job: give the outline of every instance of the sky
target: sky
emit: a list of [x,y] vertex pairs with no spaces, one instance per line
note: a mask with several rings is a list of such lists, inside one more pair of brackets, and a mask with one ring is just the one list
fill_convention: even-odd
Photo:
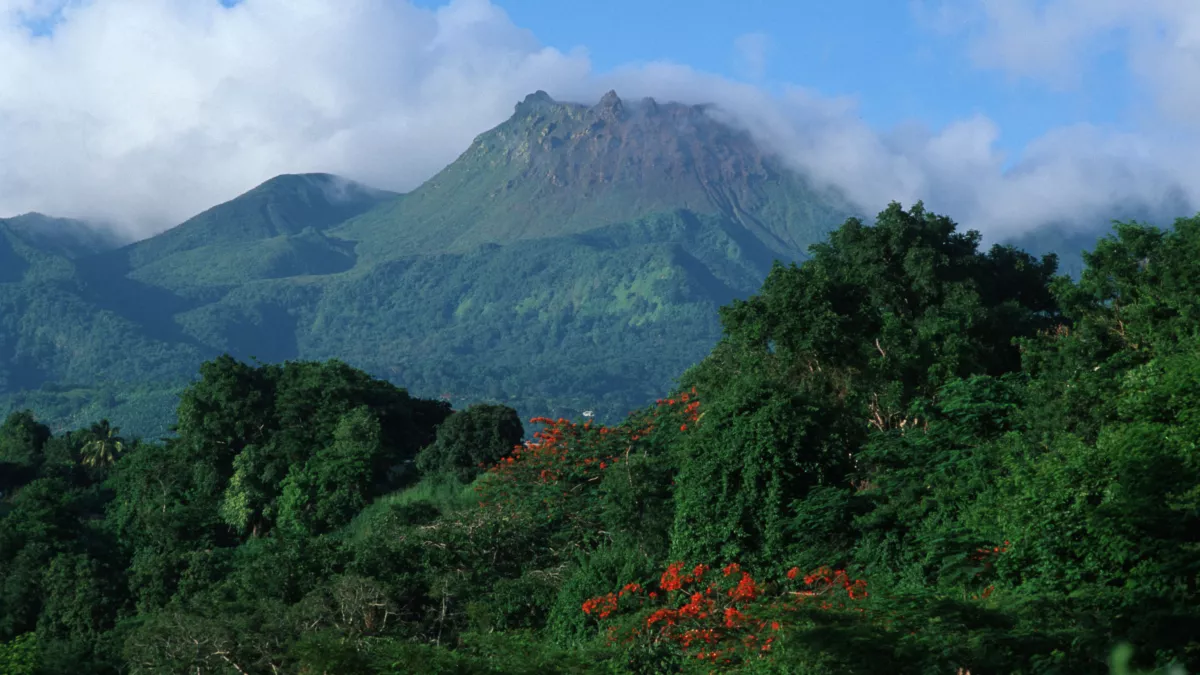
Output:
[[1035,86],[994,73],[984,76],[965,59],[966,41],[934,31],[920,5],[902,0],[853,0],[843,3],[794,0],[609,0],[605,2],[548,3],[544,0],[512,0],[500,3],[515,23],[534,32],[545,44],[566,51],[577,45],[587,46],[594,69],[604,72],[631,63],[671,61],[730,78],[747,80],[774,92],[792,82],[829,96],[851,96],[859,101],[859,117],[878,130],[914,120],[937,128],[975,114],[988,114],[1003,128],[996,147],[1012,156],[1049,128],[1083,121],[1129,129],[1132,82],[1122,60],[1109,58],[1090,64],[1083,87],[1070,92]]
[[280,173],[326,171],[392,190],[409,191],[453,160],[480,133],[508,118],[516,101],[539,88],[562,100],[593,103],[609,88],[623,97],[710,103],[815,182],[840,190],[866,213],[918,200],[991,238],[1016,235],[1048,222],[1080,227],[1106,222],[1114,212],[1142,209],[1174,218],[1200,209],[1200,2],[1193,0],[743,0],[451,0],[0,0],[0,217],[30,211],[105,221],[131,237],[149,236]]

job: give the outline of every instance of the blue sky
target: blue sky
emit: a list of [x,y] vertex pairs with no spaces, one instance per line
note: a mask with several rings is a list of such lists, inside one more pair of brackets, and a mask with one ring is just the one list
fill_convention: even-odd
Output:
[[565,51],[578,46],[586,47],[596,69],[603,71],[633,62],[667,60],[735,78],[750,79],[739,63],[735,42],[744,33],[763,33],[770,41],[761,85],[772,88],[791,82],[831,96],[848,95],[859,100],[862,120],[880,129],[915,119],[936,128],[980,112],[994,120],[1002,131],[996,145],[1013,159],[1028,142],[1052,128],[1084,122],[1120,129],[1131,129],[1134,91],[1121,52],[1100,53],[1084,74],[1081,87],[1065,90],[970,65],[965,36],[942,35],[920,17],[913,4],[904,0],[847,0],[841,3],[792,0],[623,0],[551,2],[544,0],[497,0],[516,25],[529,29],[541,42]]

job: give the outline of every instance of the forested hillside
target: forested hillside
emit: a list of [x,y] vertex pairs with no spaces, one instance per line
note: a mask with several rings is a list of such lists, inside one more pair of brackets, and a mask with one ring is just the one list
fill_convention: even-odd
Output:
[[193,380],[199,364],[226,352],[245,362],[336,358],[426,397],[442,397],[458,405],[483,401],[508,404],[525,414],[576,415],[587,409],[610,423],[649,401],[720,339],[717,307],[756,291],[775,260],[795,261],[851,213],[839,195],[818,188],[757,146],[749,135],[714,118],[702,107],[648,100],[626,104],[612,92],[594,106],[558,102],[539,91],[518,104],[511,119],[478,137],[457,160],[409,194],[397,195],[326,174],[282,175],[157,235],[120,248],[69,256],[60,244],[23,242],[11,255],[0,240],[0,412],[30,408],[60,432],[106,416],[135,436],[161,437],[183,387]]
[[511,407],[490,404],[453,411],[335,361],[248,365],[226,356],[206,362],[177,405],[177,438],[133,443],[105,422],[57,434],[26,413],[11,414],[0,431],[0,670],[9,673],[329,673],[1019,673],[1092,674],[1136,668],[1200,670],[1200,428],[1200,218],[1180,220],[1170,232],[1128,223],[1095,246],[1078,281],[1056,274],[1056,260],[1001,246],[981,251],[978,236],[937,215],[892,204],[871,227],[849,219],[799,265],[775,265],[756,294],[720,308],[721,341],[658,401],[611,425],[580,419],[532,419],[533,441]]

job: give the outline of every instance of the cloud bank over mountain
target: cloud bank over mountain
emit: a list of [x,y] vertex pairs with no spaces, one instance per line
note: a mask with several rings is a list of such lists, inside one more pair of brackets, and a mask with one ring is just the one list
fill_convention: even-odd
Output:
[[[1200,148],[1193,125],[1200,102],[1200,11],[1183,1],[1146,0],[1135,13],[1120,1],[968,0],[913,6],[933,30],[961,36],[975,65],[1064,87],[1116,30],[1133,72],[1157,105],[1139,130],[1122,132],[1086,125],[1055,129],[1028,146],[1013,166],[994,146],[1002,129],[982,114],[935,129],[916,124],[879,132],[859,120],[854,100],[828,97],[798,85],[772,90],[668,63],[651,63],[595,73],[584,49],[567,53],[546,47],[488,0],[457,0],[433,11],[398,0],[246,0],[231,7],[198,0],[0,0],[0,216],[32,211],[109,221],[131,236],[147,236],[279,173],[330,172],[390,190],[408,191],[454,159],[478,134],[504,120],[526,94],[542,88],[558,99],[594,102],[609,88],[626,97],[708,103],[823,184],[840,188],[868,214],[896,199],[908,204],[918,199],[995,238],[1051,221],[1102,219],[1120,204],[1193,209],[1200,203],[1200,170],[1192,159]],[[761,73],[770,52],[760,37],[747,37],[736,47],[750,76]]]

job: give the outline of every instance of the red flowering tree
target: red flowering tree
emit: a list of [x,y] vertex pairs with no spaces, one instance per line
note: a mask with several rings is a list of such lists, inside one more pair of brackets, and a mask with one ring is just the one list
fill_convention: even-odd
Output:
[[[525,518],[569,523],[574,531],[595,532],[602,528],[596,495],[606,474],[647,454],[651,446],[669,444],[676,435],[686,433],[700,421],[699,401],[692,390],[661,401],[649,412],[633,413],[624,424],[613,427],[586,422],[578,423],[566,419],[534,418],[529,422],[543,425],[529,442],[515,446],[510,454],[488,469],[485,477],[476,487],[481,508],[497,510],[512,518]],[[635,481],[629,469],[624,478],[630,485]]]
[[734,562],[716,573],[704,564],[689,567],[680,561],[669,565],[653,588],[645,588],[633,582],[618,591],[591,598],[582,604],[581,611],[607,626],[608,643],[613,644],[667,645],[685,657],[725,664],[733,664],[768,656],[779,637],[791,625],[802,620],[796,615],[800,610],[813,609],[828,611],[845,610],[868,595],[865,581],[851,579],[844,570],[822,568],[806,574],[793,567],[779,583],[762,583]]

